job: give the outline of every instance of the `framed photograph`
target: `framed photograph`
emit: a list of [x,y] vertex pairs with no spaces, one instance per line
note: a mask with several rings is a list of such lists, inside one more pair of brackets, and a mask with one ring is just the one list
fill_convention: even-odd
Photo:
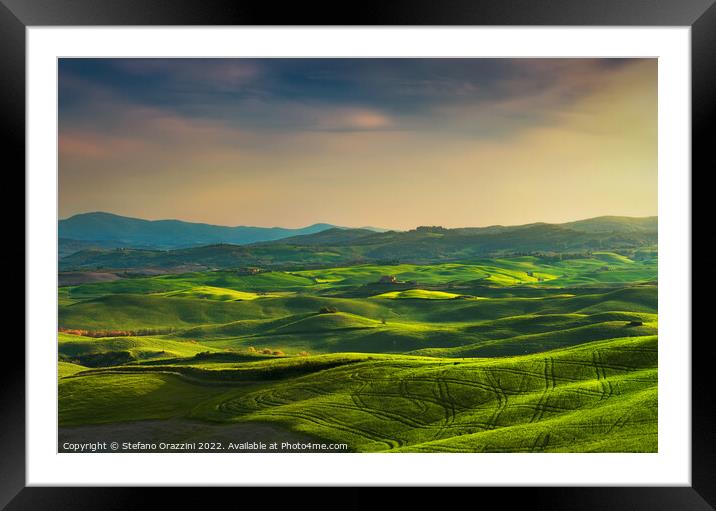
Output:
[[10,509],[120,509],[134,501],[137,486],[259,487],[264,486],[458,486],[505,492],[500,487],[529,487],[506,497],[512,505],[539,503],[552,509],[711,509],[716,502],[711,384],[703,342],[692,336],[691,168],[714,164],[705,127],[715,113],[716,9],[710,2],[553,2],[549,4],[484,2],[366,8],[349,20],[314,10],[272,12],[252,6],[146,3],[4,2],[0,7],[5,75],[2,116],[10,153],[26,171],[26,346],[9,346],[4,389],[0,504]]

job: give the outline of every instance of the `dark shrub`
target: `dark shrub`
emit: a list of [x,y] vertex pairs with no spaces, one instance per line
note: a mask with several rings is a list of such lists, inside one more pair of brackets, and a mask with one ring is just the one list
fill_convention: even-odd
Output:
[[78,363],[87,367],[95,368],[117,366],[136,361],[136,357],[130,352],[125,350],[123,351],[110,351],[98,353],[91,353],[77,356],[70,360],[72,362]]

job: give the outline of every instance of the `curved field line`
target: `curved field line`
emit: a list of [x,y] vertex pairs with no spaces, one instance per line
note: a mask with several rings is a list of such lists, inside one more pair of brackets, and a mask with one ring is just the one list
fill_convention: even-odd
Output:
[[428,406],[424,403],[422,399],[415,395],[410,392],[408,387],[409,379],[404,378],[400,380],[399,387],[399,392],[403,395],[418,407],[418,413],[422,414],[428,411]]
[[353,427],[332,417],[330,421],[321,417],[306,412],[300,413],[293,413],[285,411],[279,411],[271,410],[268,415],[273,416],[279,416],[290,417],[296,419],[301,419],[329,429],[335,429],[381,443],[387,445],[389,449],[393,449],[399,447],[404,444],[399,440],[395,440],[381,437],[376,433],[360,428]]
[[421,428],[425,426],[425,423],[422,423],[402,414],[395,413],[372,407],[357,407],[339,403],[326,403],[321,406],[328,408],[335,408],[366,413],[377,418],[389,421],[392,420],[396,421],[406,426],[414,428]]

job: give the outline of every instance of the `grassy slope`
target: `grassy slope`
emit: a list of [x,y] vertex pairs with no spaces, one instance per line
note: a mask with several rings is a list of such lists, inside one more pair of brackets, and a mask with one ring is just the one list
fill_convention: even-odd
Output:
[[79,361],[91,366],[94,359],[96,365],[105,365],[99,356],[105,354],[122,354],[126,355],[119,358],[126,361],[161,358],[172,358],[193,356],[198,353],[217,350],[213,348],[190,342],[183,342],[146,336],[138,337],[129,336],[125,337],[117,337],[95,338],[59,333],[59,355],[61,360],[68,361]]
[[[418,351],[422,354],[434,356],[497,356],[527,353],[600,339],[656,333],[656,286],[641,286],[572,296],[561,294],[539,298],[495,298],[479,300],[461,299],[356,299],[313,296],[261,297],[253,300],[229,302],[150,295],[112,295],[71,305],[60,309],[60,325],[75,328],[115,328],[172,327],[180,330],[163,336],[134,338],[167,342],[168,346],[147,346],[146,351],[165,351],[171,355],[193,340],[207,347],[193,346],[194,352],[210,348],[270,348],[295,353],[306,350],[314,354],[344,351],[390,353]],[[343,312],[319,315],[316,311],[325,306],[334,306]],[[629,327],[629,321],[642,321],[644,326]],[[106,346],[116,351],[126,347]]]
[[292,272],[270,272],[247,276],[229,271],[218,271],[124,279],[119,281],[92,283],[61,288],[64,299],[80,300],[95,298],[109,294],[136,294],[165,293],[205,286],[250,292],[273,291],[297,291],[330,287],[359,286],[376,282],[382,275],[394,275],[399,281],[413,281],[423,285],[435,285],[476,281],[491,285],[506,286],[519,284],[538,285],[545,287],[608,283],[641,282],[654,281],[657,276],[657,259],[634,261],[618,254],[597,251],[592,258],[553,261],[532,256],[488,259],[475,259],[468,262],[425,265],[404,264],[394,265],[364,265]]
[[619,338],[625,336],[639,336],[656,335],[658,330],[656,322],[647,323],[642,326],[630,326],[622,321],[607,321],[590,325],[573,328],[561,329],[535,334],[527,334],[501,339],[490,340],[449,348],[429,348],[418,350],[415,354],[446,357],[497,357],[540,352],[567,346],[573,346],[597,340]]
[[607,341],[544,354],[504,359],[435,362],[430,360],[387,360],[345,366],[242,394],[230,400],[224,395],[220,410],[211,411],[213,417],[242,417],[253,420],[275,420],[321,437],[345,441],[359,450],[398,449],[428,451],[544,451],[570,449],[577,444],[620,449],[621,438],[632,438],[626,450],[655,451],[656,444],[656,337]]
[[63,378],[59,381],[59,426],[106,423],[146,419],[164,419],[186,415],[196,403],[214,396],[221,391],[220,387],[196,385],[171,374],[155,373],[145,374],[98,374],[91,377],[75,377]]
[[[95,338],[60,334],[60,421],[63,426],[186,416],[215,421],[274,421],[318,437],[348,442],[355,450],[481,451],[502,450],[651,451],[656,449],[656,370],[657,288],[655,259],[636,261],[605,251],[587,259],[560,260],[520,257],[429,265],[361,266],[247,276],[228,271],[136,278],[60,288],[59,327],[95,330],[171,329],[164,335]],[[397,289],[373,284],[384,274],[420,283],[421,289]],[[247,352],[248,346],[283,350],[290,355],[309,350],[312,356],[280,358]],[[336,307],[337,313],[318,313],[324,307]]]
[[87,370],[87,368],[83,366],[78,364],[60,361],[58,364],[58,378],[62,378],[64,377],[73,375],[79,372]]
[[442,291],[435,291],[419,289],[407,289],[409,290],[388,292],[377,295],[373,298],[404,299],[414,299],[437,300],[456,299],[461,298],[461,295]]
[[111,294],[136,294],[165,293],[176,291],[189,290],[193,288],[204,286],[240,291],[255,292],[274,290],[295,290],[314,285],[314,281],[307,277],[288,274],[281,272],[272,272],[249,276],[227,271],[189,273],[174,275],[165,275],[124,279],[116,282],[106,282],[85,284],[62,288],[69,297],[75,299],[88,299]]
[[229,323],[233,321],[284,317],[289,315],[316,312],[323,307],[332,306],[341,311],[377,320],[390,319],[405,322],[411,321],[437,323],[471,322],[510,316],[539,313],[546,314],[613,311],[656,312],[657,295],[655,286],[642,286],[574,296],[559,294],[538,298],[507,297],[484,300],[417,300],[373,298],[359,299],[304,295],[276,297],[261,297],[253,300],[228,302],[191,298],[168,297],[154,294],[145,295],[123,294],[106,296],[59,308],[59,323],[62,328],[177,328],[202,325]]
[[[253,346],[257,348],[279,348],[289,353],[306,350],[312,353],[346,352],[389,353],[413,352],[417,354],[433,356],[499,356],[529,353],[601,339],[656,334],[657,325],[653,314],[623,312],[619,313],[573,314],[526,317],[522,316],[465,324],[431,324],[390,322],[384,325],[377,321],[343,313],[320,315],[301,315],[276,321],[238,322],[234,324],[193,329],[184,333],[208,346],[238,349]],[[629,322],[635,320],[644,322],[643,326],[629,326]]]
[[195,299],[205,299],[223,301],[234,301],[253,300],[266,295],[253,292],[239,291],[231,289],[211,286],[198,286],[187,289],[168,292],[163,294],[163,296],[176,297],[185,297]]
[[[60,420],[63,425],[184,416],[215,421],[273,421],[318,437],[347,443],[356,451],[406,450],[411,451],[656,451],[657,411],[656,336],[599,341],[552,352],[509,358],[460,360],[392,355],[333,355],[232,364],[209,364],[192,368],[193,373],[180,377],[168,371],[181,371],[180,366],[136,367],[140,372],[125,374],[116,368],[92,371],[60,380]],[[286,365],[318,364],[306,374],[285,372]],[[258,381],[229,387],[227,380]],[[227,376],[224,371],[249,373],[242,377]],[[141,396],[143,407],[131,406]],[[274,372],[278,373],[276,381],[270,381]]]
[[424,265],[401,264],[384,266],[376,265],[362,265],[344,268],[335,268],[294,272],[294,275],[307,276],[315,279],[320,283],[326,282],[335,285],[361,285],[377,281],[382,275],[393,275],[400,281],[414,281],[420,284],[443,284],[453,282],[465,282],[479,280],[492,285],[538,284],[545,286],[561,286],[594,283],[617,283],[655,280],[657,273],[657,263],[655,259],[640,261],[634,261],[618,254],[606,252],[596,252],[592,258],[576,259],[569,259],[562,261],[550,261],[533,256],[504,258],[476,259],[463,263],[451,263]]

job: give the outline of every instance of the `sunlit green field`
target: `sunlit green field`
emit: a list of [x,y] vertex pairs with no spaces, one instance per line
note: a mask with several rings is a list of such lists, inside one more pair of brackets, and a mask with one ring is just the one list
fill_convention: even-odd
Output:
[[657,259],[634,260],[616,253],[596,252],[589,257],[563,260],[528,256],[421,265],[369,265],[248,275],[228,270],[134,278],[59,288],[59,407],[61,428],[180,418],[217,424],[266,423],[328,441],[347,443],[351,451],[539,452],[653,452],[657,450]]

